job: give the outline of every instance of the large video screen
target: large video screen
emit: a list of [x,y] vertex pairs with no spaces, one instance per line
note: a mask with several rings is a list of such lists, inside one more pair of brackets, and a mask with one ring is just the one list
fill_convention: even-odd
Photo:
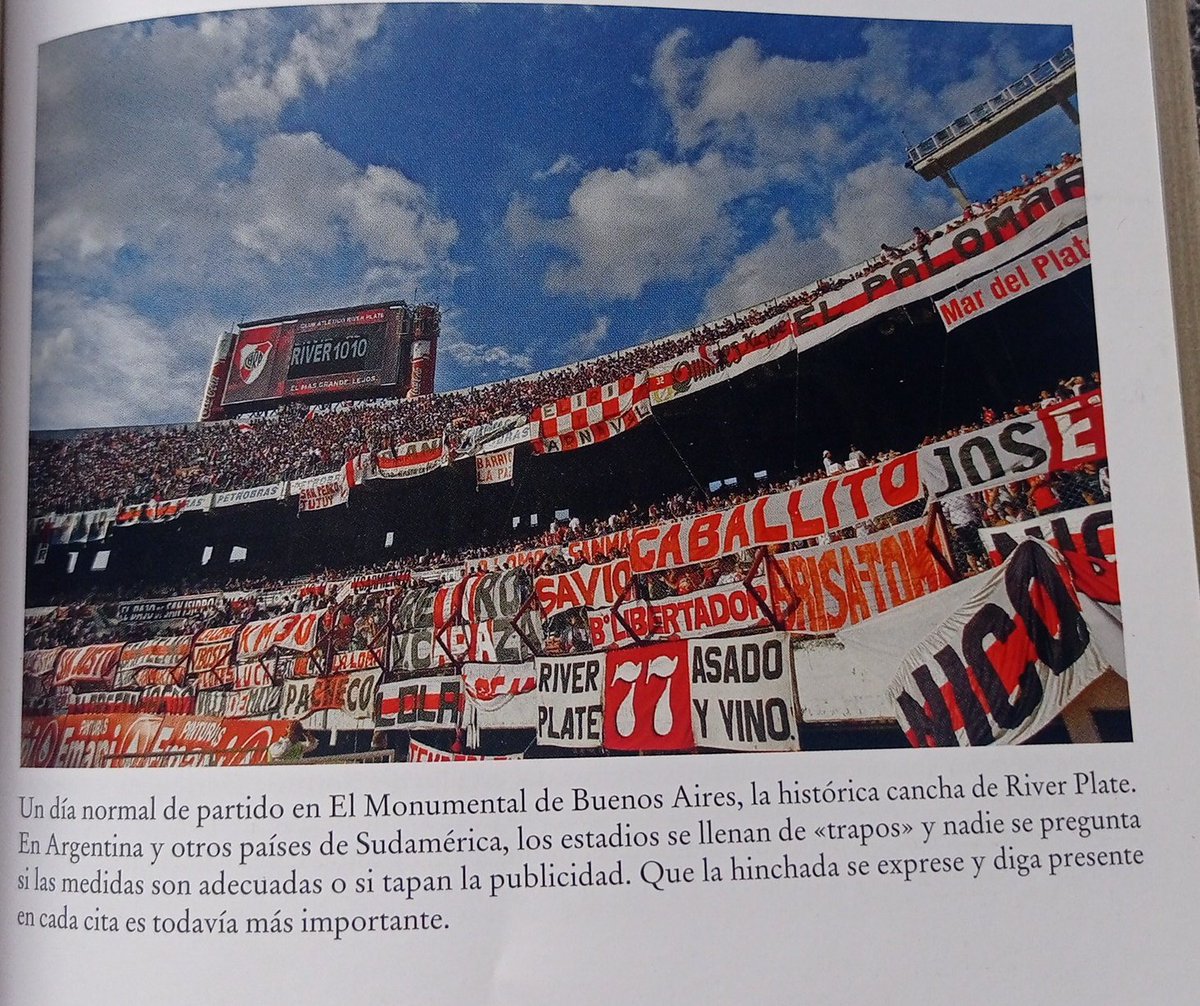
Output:
[[285,394],[308,394],[377,385],[380,381],[386,334],[386,316],[379,310],[381,320],[367,324],[343,324],[336,327],[321,326],[304,333],[298,325],[290,354],[285,386]]
[[241,328],[234,342],[223,404],[270,402],[285,398],[367,389],[394,382],[397,352],[394,346],[389,354],[389,333],[394,334],[387,308],[372,308],[304,318],[289,322],[258,323]]

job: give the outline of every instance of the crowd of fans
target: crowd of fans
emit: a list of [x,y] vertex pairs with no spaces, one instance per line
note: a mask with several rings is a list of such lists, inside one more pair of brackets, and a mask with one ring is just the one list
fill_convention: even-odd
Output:
[[[553,521],[543,532],[531,529],[504,542],[449,551],[430,551],[354,569],[323,569],[299,580],[253,578],[228,581],[215,593],[212,604],[199,612],[157,627],[154,635],[190,634],[205,629],[338,605],[351,648],[363,648],[379,638],[386,625],[383,601],[390,589],[355,591],[350,584],[375,580],[402,583],[414,575],[431,584],[458,579],[474,561],[502,556],[501,568],[524,567],[544,575],[564,572],[584,562],[600,563],[628,556],[618,531],[726,508],[765,495],[817,481],[843,470],[883,462],[898,455],[896,449],[869,455],[849,444],[836,461],[829,449],[812,469],[773,480],[712,490],[698,486],[644,506],[636,502],[610,515],[587,520],[576,517]],[[966,576],[990,567],[979,537],[979,528],[1001,526],[1110,499],[1107,468],[1093,463],[1071,470],[1037,476],[943,501],[943,510],[950,527],[954,561]],[[27,650],[146,638],[147,626],[118,619],[118,604],[135,596],[110,595],[27,613],[24,644]],[[926,437],[921,444],[933,443],[974,431],[1084,393],[1100,390],[1099,373],[1063,379],[1032,402],[1020,402],[1002,411],[985,406],[976,420]],[[748,557],[740,555],[702,566],[689,566],[653,576],[645,584],[650,597],[681,594],[742,578]],[[918,502],[819,538],[788,544],[786,548],[802,548],[873,533],[922,515],[925,501]],[[164,596],[209,593],[212,586],[173,583]],[[565,546],[590,539],[608,543],[582,556]],[[141,589],[135,599],[149,600],[154,594]]]
[[315,405],[290,403],[264,414],[211,424],[105,429],[64,437],[38,436],[30,440],[29,505],[31,516],[71,513],[193,496],[278,482],[332,471],[350,459],[367,452],[392,450],[400,444],[453,436],[453,432],[509,416],[528,417],[542,405],[647,369],[707,345],[719,364],[719,342],[742,331],[784,323],[791,312],[811,304],[971,220],[1023,196],[1055,171],[1078,162],[1078,156],[1064,153],[1063,160],[984,203],[968,206],[962,217],[931,233],[915,226],[912,239],[901,246],[884,245],[881,254],[841,274],[778,299],[672,336],[563,368],[483,386],[411,399],[383,399]]

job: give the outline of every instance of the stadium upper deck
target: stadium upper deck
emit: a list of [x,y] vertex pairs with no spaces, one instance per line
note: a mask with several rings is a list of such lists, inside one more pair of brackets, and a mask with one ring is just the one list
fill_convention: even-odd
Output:
[[[31,439],[29,474],[30,516],[60,515],[185,499],[307,478],[330,471],[362,456],[403,454],[405,445],[424,445],[433,440],[459,442],[491,424],[500,424],[512,442],[514,427],[553,412],[551,404],[631,376],[661,368],[692,353],[720,368],[731,362],[729,343],[740,336],[771,339],[790,325],[802,336],[812,324],[837,329],[827,301],[852,284],[864,288],[868,303],[891,277],[896,286],[919,282],[921,260],[928,262],[931,242],[951,237],[957,250],[960,237],[980,229],[963,227],[973,221],[986,222],[985,235],[1009,224],[1017,207],[1054,205],[1049,196],[1038,197],[1068,179],[1083,192],[1079,157],[1067,154],[1062,162],[976,206],[929,234],[917,231],[907,243],[884,247],[880,255],[778,299],[691,330],[571,366],[508,381],[409,400],[379,399],[364,402],[287,406],[232,421],[175,427],[115,428],[59,437],[38,435]],[[915,262],[909,277],[904,266]]]

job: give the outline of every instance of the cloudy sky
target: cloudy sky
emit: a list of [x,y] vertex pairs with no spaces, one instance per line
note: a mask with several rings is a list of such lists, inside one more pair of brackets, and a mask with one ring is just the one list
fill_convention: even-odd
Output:
[[[237,321],[394,298],[436,300],[444,311],[437,386],[448,389],[568,362],[672,332],[794,289],[955,213],[946,191],[903,168],[905,137],[917,142],[1071,41],[1069,29],[1040,26],[983,26],[612,8],[449,4],[299,8],[145,22],[86,33],[47,44],[40,50],[33,330],[33,426],[47,428],[193,420],[216,338]],[[969,194],[982,198],[1079,144],[1078,131],[1053,111],[957,169]]]

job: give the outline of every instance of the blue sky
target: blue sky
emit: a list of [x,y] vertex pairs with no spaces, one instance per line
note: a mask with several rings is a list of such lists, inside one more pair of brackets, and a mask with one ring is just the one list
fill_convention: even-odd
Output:
[[[32,426],[48,428],[193,420],[218,333],[242,320],[393,298],[436,300],[444,313],[437,386],[446,389],[550,367],[643,341],[763,301],[866,257],[875,249],[955,214],[947,192],[904,169],[904,135],[917,142],[1071,41],[1069,28],[925,23],[621,8],[447,4],[274,9],[117,26],[48,43],[40,52],[34,287]],[[1054,110],[957,169],[966,190],[980,199],[1080,144],[1066,116]]]

